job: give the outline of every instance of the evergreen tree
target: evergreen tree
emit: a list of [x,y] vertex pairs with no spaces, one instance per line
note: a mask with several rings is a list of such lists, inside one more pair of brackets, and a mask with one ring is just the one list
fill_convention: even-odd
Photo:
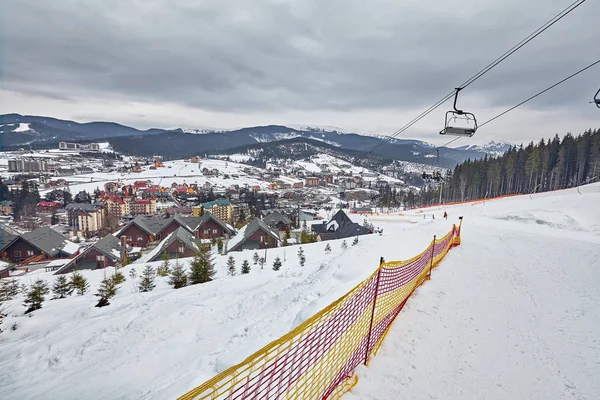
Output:
[[214,266],[214,259],[212,259],[212,254],[207,250],[202,250],[200,253],[196,254],[192,262],[190,269],[189,279],[191,284],[199,284],[211,281],[216,273]]
[[174,289],[178,289],[187,286],[187,276],[184,269],[179,260],[176,260],[175,264],[170,273],[169,283]]
[[299,262],[301,267],[303,267],[305,264],[306,258],[304,252],[304,250],[300,247],[297,254],[298,254]]
[[66,276],[64,275],[59,275],[55,280],[52,287],[52,291],[54,294],[54,299],[61,299],[67,296],[72,294],[73,288],[70,284]]
[[101,283],[95,296],[100,297],[99,301],[96,305],[96,307],[102,307],[107,306],[110,304],[109,300],[115,296],[117,291],[117,286],[114,277],[104,279]]
[[165,250],[163,253],[161,257],[162,262],[158,268],[157,269],[157,275],[163,277],[164,277],[168,276],[170,272],[169,265],[169,259],[168,255]]
[[259,256],[257,252],[256,251],[253,255],[253,260],[255,266],[258,262],[260,257]]
[[266,264],[266,259],[264,257],[260,257],[258,261],[259,265],[260,265],[261,269],[263,269],[265,264]]
[[357,245],[359,241],[358,236],[356,236],[352,243],[352,247],[353,246]]
[[219,254],[222,254],[223,250],[223,242],[221,238],[219,237],[217,240],[217,246]]
[[347,249],[348,246],[346,240],[343,240],[341,244],[341,248],[344,250]]
[[248,261],[249,260],[244,260],[242,264],[241,273],[244,274],[249,274],[250,270],[250,265]]
[[234,276],[236,273],[235,261],[233,257],[233,256],[230,255],[228,258],[227,263],[227,271],[229,275]]
[[325,248],[325,251],[328,255],[331,251],[331,247],[329,243],[328,242]]
[[115,271],[115,274],[113,275],[113,279],[116,285],[118,285],[124,283],[126,280],[125,276],[122,272],[118,271]]
[[154,282],[155,280],[155,270],[151,266],[147,265],[146,266],[142,273],[140,282],[139,287],[140,292],[148,292],[153,290],[156,286]]
[[71,277],[70,282],[69,282],[71,287],[80,295],[84,295],[89,289],[89,284],[87,280],[79,271],[75,270],[72,274]]
[[282,265],[282,264],[281,260],[279,256],[277,256],[274,261],[273,263],[273,267],[272,267],[274,271],[279,271]]
[[136,272],[135,268],[131,268],[129,272],[129,275],[131,279],[135,279],[137,276],[137,270]]
[[0,288],[0,300],[8,301],[12,299],[19,294],[20,288],[17,279],[12,279],[4,282]]
[[45,300],[45,296],[50,292],[47,282],[41,279],[37,279],[33,284],[26,294],[24,305],[28,307],[25,313],[26,314],[31,312],[42,308],[42,304]]

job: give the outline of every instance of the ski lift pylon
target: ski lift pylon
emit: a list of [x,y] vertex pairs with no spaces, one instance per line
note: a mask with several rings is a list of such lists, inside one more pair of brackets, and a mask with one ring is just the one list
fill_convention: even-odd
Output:
[[[472,137],[475,133],[478,127],[475,115],[472,113],[457,109],[456,105],[459,91],[463,88],[456,88],[456,91],[454,101],[454,111],[447,111],[445,119],[445,128],[439,133],[442,135],[448,134],[449,135],[465,137]],[[453,124],[452,121],[456,122],[460,120],[465,122],[468,126],[458,126],[457,124]]]
[[594,102],[599,109],[600,107],[600,88],[596,94],[595,94],[594,98]]

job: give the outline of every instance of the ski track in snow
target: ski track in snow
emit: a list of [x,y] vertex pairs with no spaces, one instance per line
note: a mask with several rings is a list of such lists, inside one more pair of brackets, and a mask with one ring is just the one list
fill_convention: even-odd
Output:
[[[339,297],[373,272],[381,255],[390,260],[411,258],[428,245],[433,234],[444,235],[458,215],[465,215],[461,247],[453,249],[433,273],[432,279],[419,288],[399,315],[377,355],[371,359],[369,367],[358,367],[359,382],[347,399],[411,399],[518,398],[597,399],[600,392],[600,268],[598,257],[600,245],[600,185],[589,185],[580,196],[573,190],[492,201],[483,203],[424,209],[426,219],[420,214],[372,216],[369,220],[384,229],[384,236],[368,235],[343,252],[338,241],[329,242],[333,251],[326,256],[323,243],[303,245],[307,259],[306,267],[300,268],[297,257],[298,246],[268,250],[268,261],[263,271],[251,261],[253,251],[233,252],[238,270],[244,258],[251,262],[251,274],[227,277],[225,269],[226,256],[215,256],[218,272],[215,281],[178,290],[170,289],[165,278],[158,278],[156,289],[150,293],[137,293],[128,272],[134,266],[139,274],[144,265],[134,264],[123,271],[128,278],[109,307],[96,308],[93,294],[105,271],[84,271],[92,286],[87,295],[49,301],[30,318],[23,315],[22,296],[5,304],[9,311],[4,328],[17,321],[18,329],[0,334],[0,396],[3,400],[34,398],[155,399],[176,398],[284,334]],[[276,254],[286,260],[280,272],[270,270]],[[22,277],[20,282],[29,284],[37,275],[54,280],[48,272]],[[439,218],[448,209],[450,221]],[[362,222],[363,216],[351,215],[354,220]],[[431,212],[439,217],[432,221]]]

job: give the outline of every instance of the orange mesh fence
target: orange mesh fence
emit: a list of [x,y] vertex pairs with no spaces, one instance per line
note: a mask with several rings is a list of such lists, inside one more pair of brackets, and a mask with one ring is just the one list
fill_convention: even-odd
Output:
[[382,263],[372,275],[343,296],[281,338],[272,342],[237,365],[230,368],[182,396],[180,400],[201,399],[336,399],[351,389],[358,380],[352,373],[358,365],[367,362],[370,355],[376,353],[392,323],[414,290],[427,279],[432,269],[441,261],[452,246],[460,244],[460,227],[453,226],[452,230],[439,240],[434,239],[422,253],[410,260]]

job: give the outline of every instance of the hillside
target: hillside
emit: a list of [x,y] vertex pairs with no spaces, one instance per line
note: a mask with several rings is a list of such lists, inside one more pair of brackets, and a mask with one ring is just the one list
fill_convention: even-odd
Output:
[[[224,256],[216,256],[218,273],[216,281],[178,290],[170,289],[162,277],[152,293],[138,293],[131,278],[124,284],[110,306],[96,309],[93,293],[105,271],[84,271],[92,283],[92,294],[47,302],[30,318],[23,316],[22,296],[7,303],[10,312],[5,324],[17,323],[18,329],[0,334],[0,390],[4,399],[47,398],[161,399],[177,397],[285,333],[346,292],[376,269],[381,255],[388,260],[411,258],[427,246],[434,234],[441,235],[448,231],[459,215],[464,215],[462,245],[451,252],[433,273],[432,280],[420,287],[400,314],[377,357],[358,371],[360,382],[348,399],[424,398],[595,398],[599,391],[600,349],[596,340],[600,335],[600,265],[596,254],[600,239],[600,184],[583,187],[579,195],[575,189],[477,203],[370,217],[372,223],[383,228],[383,235],[362,236],[358,244],[343,251],[338,240],[331,242],[332,253],[323,253],[324,243],[304,245],[308,264],[300,268],[296,255],[297,247],[269,249],[264,271],[255,265],[249,275],[226,276]],[[286,261],[279,273],[269,269],[276,254]],[[251,259],[253,251],[233,253],[239,270],[242,259]],[[449,214],[448,222],[440,217],[444,208]],[[125,268],[125,276],[132,267],[141,270],[140,264]],[[52,280],[47,272],[37,275]],[[29,284],[30,275],[21,282]]]

